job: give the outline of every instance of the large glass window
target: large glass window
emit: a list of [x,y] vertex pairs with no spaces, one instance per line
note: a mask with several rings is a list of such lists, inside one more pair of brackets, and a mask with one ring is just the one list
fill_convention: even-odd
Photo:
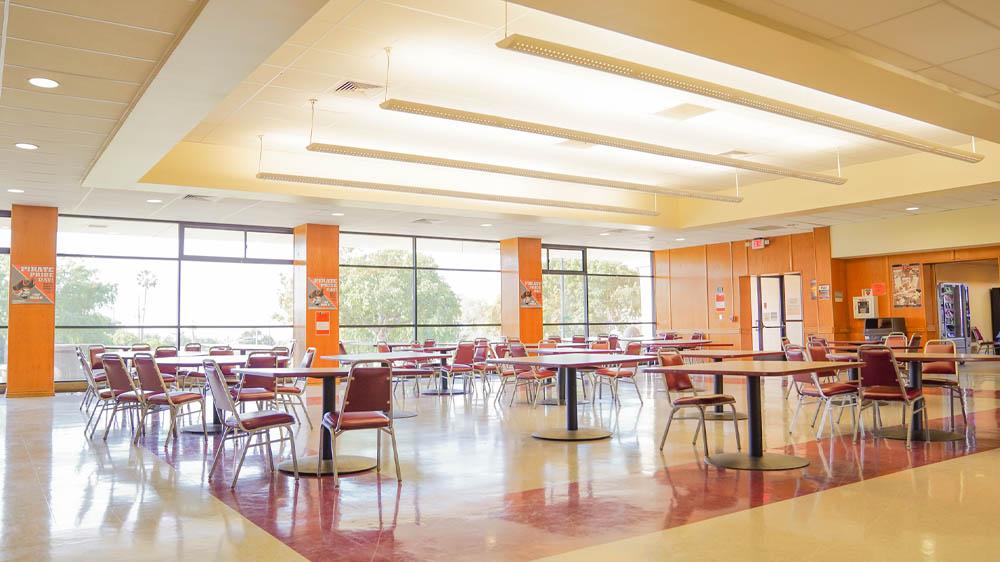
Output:
[[373,343],[380,340],[394,342],[433,339],[443,343],[480,337],[496,337],[500,331],[500,255],[498,242],[492,242],[344,233],[341,237],[341,335],[349,351],[370,351]]
[[73,347],[98,344],[125,345],[145,342],[153,346],[191,343],[287,345],[292,337],[292,270],[293,236],[287,229],[218,228],[171,223],[67,216],[60,218],[57,240],[56,380],[78,380],[83,377]]
[[543,251],[543,319],[546,334],[567,337],[584,334],[590,335],[611,334],[642,336],[652,335],[655,325],[653,296],[651,252],[612,249],[545,247]]

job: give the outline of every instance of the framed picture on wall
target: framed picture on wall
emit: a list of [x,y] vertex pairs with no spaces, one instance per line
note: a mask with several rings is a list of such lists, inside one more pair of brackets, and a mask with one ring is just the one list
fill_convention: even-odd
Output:
[[892,270],[893,307],[898,308],[918,307],[922,306],[922,299],[920,277],[920,264],[909,264],[907,265],[893,265]]
[[872,296],[861,296],[857,297],[853,297],[853,318],[858,319],[862,319],[877,318],[877,304],[876,297]]

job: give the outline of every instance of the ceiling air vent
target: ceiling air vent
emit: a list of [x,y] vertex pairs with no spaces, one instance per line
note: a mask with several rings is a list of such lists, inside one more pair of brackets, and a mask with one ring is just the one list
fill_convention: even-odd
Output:
[[337,94],[342,95],[348,95],[369,97],[383,90],[383,86],[350,80],[346,80],[338,85],[333,91]]
[[751,155],[751,153],[739,150],[732,150],[717,154],[718,156],[722,156],[732,158],[740,158],[747,157]]
[[430,225],[439,224],[445,221],[438,219],[434,219],[421,218],[411,221],[412,223],[417,224],[423,224]]
[[750,227],[750,230],[752,230],[764,232],[784,229],[785,227],[778,225],[764,225],[760,226]]
[[221,197],[190,194],[187,194],[181,199],[185,201],[208,202],[214,202],[218,201]]
[[655,115],[675,120],[685,120],[714,111],[713,109],[689,103],[681,103],[681,104],[659,111]]

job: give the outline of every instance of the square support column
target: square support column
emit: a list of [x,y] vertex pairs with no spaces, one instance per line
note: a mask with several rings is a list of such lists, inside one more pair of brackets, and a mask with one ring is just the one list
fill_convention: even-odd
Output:
[[[330,366],[330,362],[323,361],[318,357],[338,354],[339,344],[339,296],[340,286],[339,263],[339,225],[304,224],[294,228],[295,259],[294,264],[294,334],[299,346],[298,357],[308,347],[316,348],[315,366]],[[316,291],[322,291],[324,296],[315,296]]]
[[[515,337],[526,343],[535,343],[543,338],[541,287],[542,279],[541,240],[532,238],[514,238],[500,241],[501,259],[501,317],[503,334],[508,337]],[[525,301],[523,293],[526,289],[530,291],[537,289],[537,306]],[[529,302],[535,297],[528,297]]]

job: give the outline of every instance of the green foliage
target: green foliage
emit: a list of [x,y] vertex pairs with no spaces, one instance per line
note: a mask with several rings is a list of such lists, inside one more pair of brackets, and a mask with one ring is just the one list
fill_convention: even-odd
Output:
[[[115,324],[113,319],[101,313],[101,310],[114,305],[117,297],[117,284],[98,282],[95,270],[74,259],[59,260],[56,282],[56,302],[55,313],[57,326],[107,326]],[[111,343],[116,332],[114,328],[97,328],[60,330],[58,343]],[[133,339],[128,344],[137,340]]]
[[[588,273],[601,275],[590,275],[588,279],[589,322],[630,324],[640,322],[642,318],[642,290],[639,278],[625,276],[638,275],[638,271],[622,264],[600,260],[589,260]],[[587,317],[584,295],[584,275],[545,274],[543,278],[543,322],[547,324],[568,323],[583,324]],[[622,331],[609,326],[600,328],[600,332]],[[582,333],[581,329],[572,328],[575,332]],[[557,329],[547,330],[556,333]]]

